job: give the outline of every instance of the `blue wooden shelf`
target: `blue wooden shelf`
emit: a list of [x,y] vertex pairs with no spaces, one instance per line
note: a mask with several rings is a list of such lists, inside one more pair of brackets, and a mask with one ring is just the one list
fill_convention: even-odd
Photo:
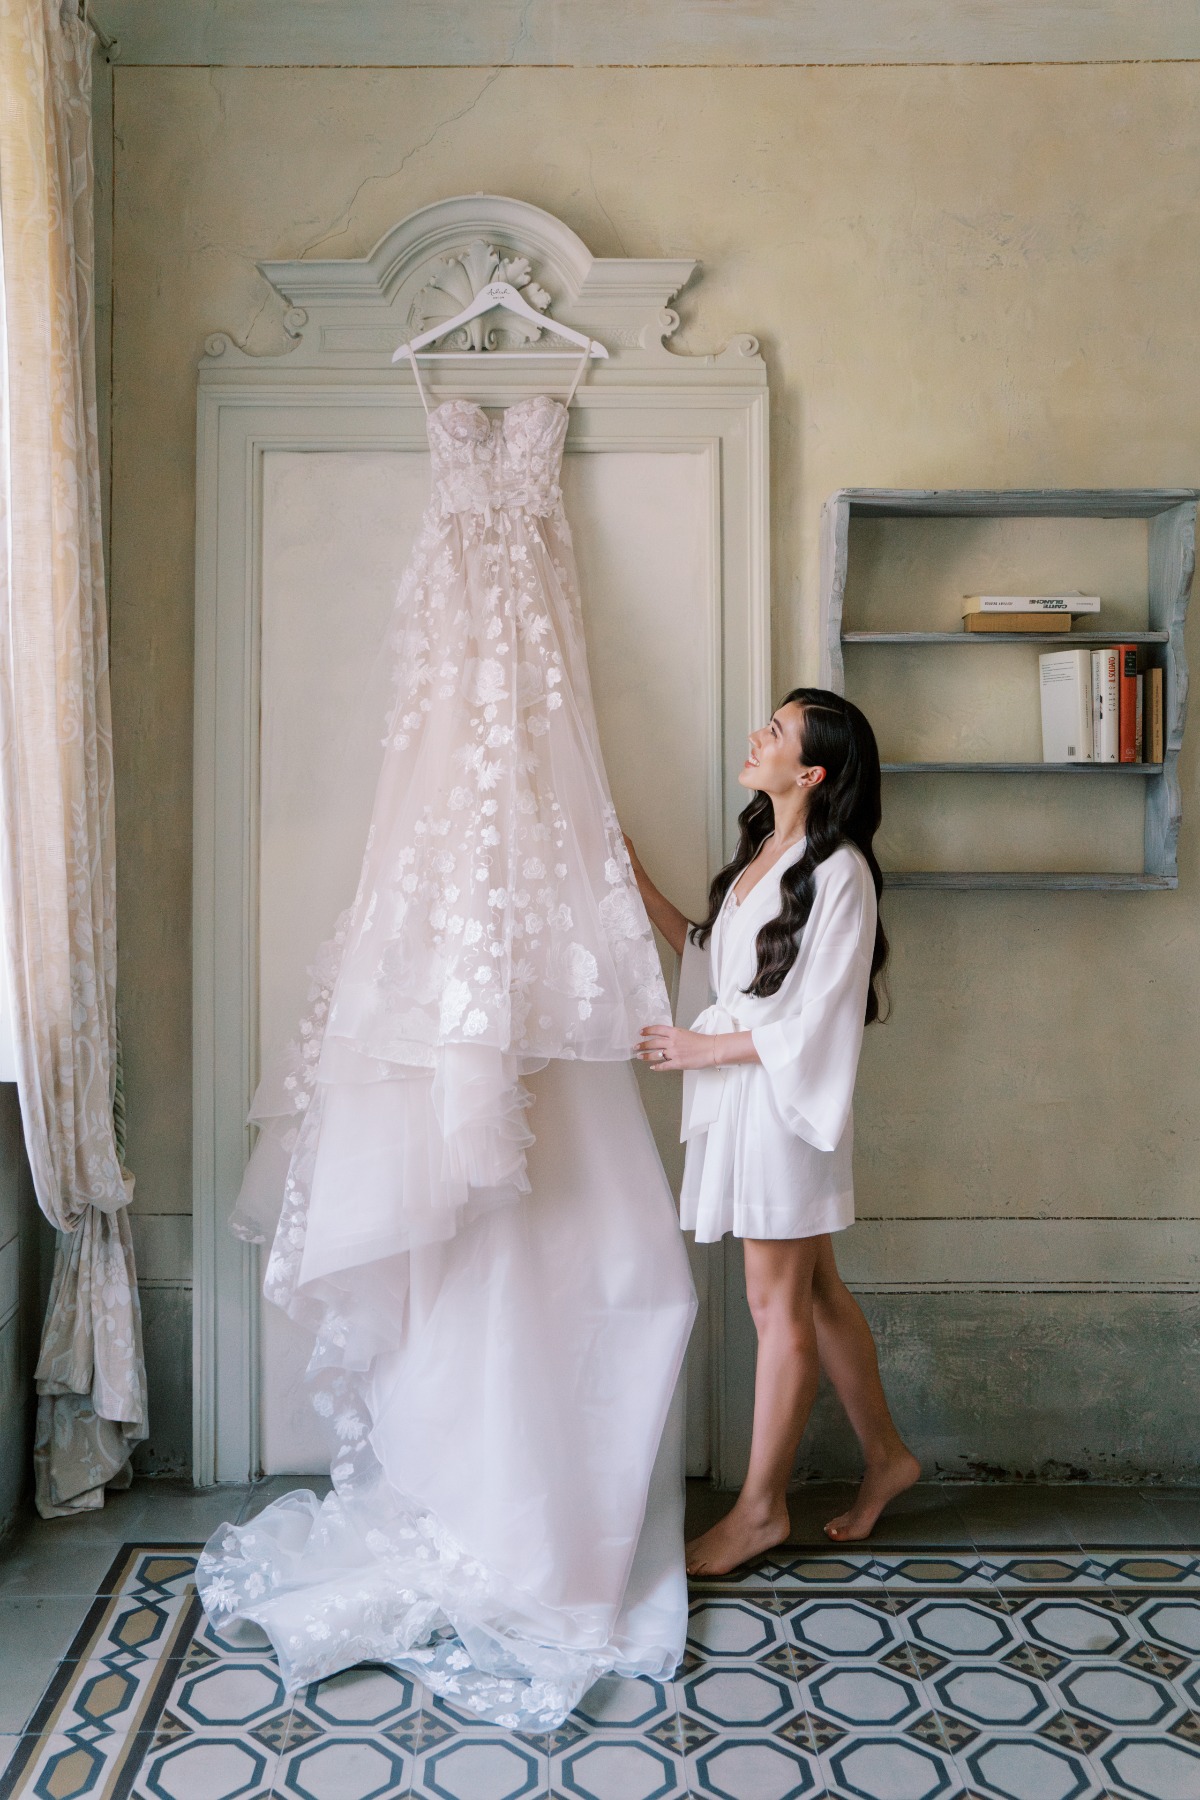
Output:
[[881,762],[881,771],[885,774],[1001,774],[1085,776],[1101,774],[1150,778],[1162,774],[1162,763],[1076,763],[952,761],[922,762]]
[[1061,890],[1135,892],[1158,891],[1176,888],[1177,876],[1140,873],[1100,872],[1006,871],[901,871],[883,870],[884,889],[997,890]]
[[[1064,775],[1087,780],[1119,775],[1144,781],[1145,813],[1142,871],[896,871],[884,876],[890,888],[1022,889],[1148,892],[1176,887],[1181,798],[1177,767],[1186,714],[1188,680],[1184,628],[1195,562],[1195,525],[1200,492],[1194,489],[1017,490],[890,490],[857,488],[836,491],[823,507],[821,544],[822,624],[822,682],[836,691],[845,692],[845,649],[870,646],[929,647],[1023,644],[1040,649],[1131,642],[1145,647],[1163,671],[1164,760],[1155,764],[1069,764],[972,762],[888,763],[882,766],[888,775],[980,774]],[[976,518],[1144,519],[1147,523],[1147,630],[1075,630],[1059,632],[863,631],[845,629],[844,609],[850,551],[850,525],[855,518]]]
[[842,632],[842,645],[954,645],[1021,644],[1039,647],[1069,645],[1110,645],[1117,642],[1141,644],[1167,644],[1170,634],[1166,631],[1135,631],[1113,630],[1105,632],[1076,630],[1061,633],[1000,632],[972,633],[964,631]]

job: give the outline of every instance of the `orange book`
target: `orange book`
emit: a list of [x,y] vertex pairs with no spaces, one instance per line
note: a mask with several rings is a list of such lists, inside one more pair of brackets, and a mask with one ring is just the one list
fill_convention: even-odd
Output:
[[1064,634],[1070,630],[1072,622],[1069,614],[1049,612],[979,612],[963,614],[963,629],[972,634],[1003,633]]
[[1132,763],[1139,760],[1136,725],[1137,711],[1137,649],[1134,644],[1116,645],[1118,661],[1118,760],[1123,763]]

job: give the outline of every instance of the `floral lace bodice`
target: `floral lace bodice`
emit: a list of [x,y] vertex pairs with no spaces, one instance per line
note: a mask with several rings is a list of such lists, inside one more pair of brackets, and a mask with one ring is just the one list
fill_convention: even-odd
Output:
[[514,403],[497,419],[491,421],[480,406],[466,400],[449,400],[431,410],[427,423],[431,451],[434,501],[446,513],[487,513],[495,509],[522,510],[537,516],[547,517],[561,507],[560,469],[568,421],[567,408],[548,396],[533,396]]

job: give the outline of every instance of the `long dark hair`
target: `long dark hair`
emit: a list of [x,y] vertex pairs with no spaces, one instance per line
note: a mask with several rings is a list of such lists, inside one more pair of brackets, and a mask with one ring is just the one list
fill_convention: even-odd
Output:
[[[776,993],[796,960],[801,933],[810,916],[815,894],[815,871],[842,843],[854,843],[869,866],[878,901],[883,877],[871,843],[881,821],[880,757],[872,728],[861,710],[842,696],[821,688],[799,688],[789,693],[781,705],[798,704],[802,709],[800,762],[825,768],[825,779],[812,788],[805,823],[805,851],[782,873],[780,911],[756,935],[757,971],[746,993],[763,999]],[[733,859],[716,875],[709,889],[709,915],[690,932],[695,943],[706,944],[730,887],[755,856],[773,829],[774,817],[770,796],[757,792],[739,816],[739,840]],[[866,1009],[867,1024],[884,1017],[880,1002],[887,999],[884,971],[889,952],[888,939],[877,916]]]

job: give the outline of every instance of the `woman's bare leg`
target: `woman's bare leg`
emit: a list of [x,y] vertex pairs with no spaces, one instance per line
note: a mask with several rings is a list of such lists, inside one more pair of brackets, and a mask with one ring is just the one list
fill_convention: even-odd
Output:
[[866,1466],[860,1489],[850,1510],[827,1523],[825,1533],[836,1542],[850,1542],[868,1537],[885,1505],[919,1479],[920,1464],[901,1439],[890,1413],[880,1379],[876,1349],[870,1328],[856,1300],[840,1278],[829,1236],[820,1239],[812,1280],[813,1316],[821,1364],[849,1418],[862,1448]]
[[747,1294],[758,1337],[752,1439],[749,1468],[741,1493],[728,1515],[687,1547],[687,1570],[692,1575],[721,1575],[787,1539],[791,1529],[786,1494],[796,1454],[816,1393],[818,1377],[817,1341],[813,1319],[812,1280],[820,1239],[754,1240],[743,1240]]

